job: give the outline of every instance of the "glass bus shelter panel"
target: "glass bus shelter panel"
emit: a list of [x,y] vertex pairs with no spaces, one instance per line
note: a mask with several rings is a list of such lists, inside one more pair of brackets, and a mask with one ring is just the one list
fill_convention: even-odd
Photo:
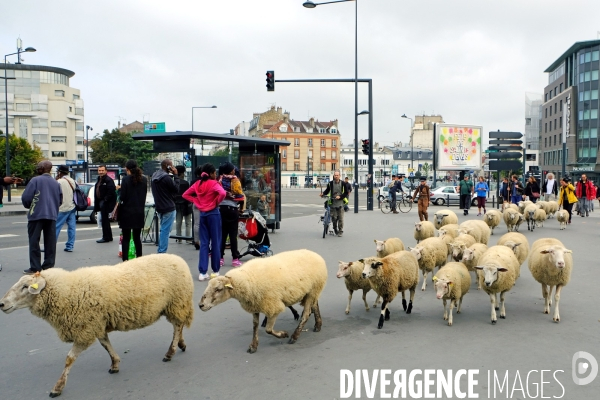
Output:
[[[263,216],[269,225],[273,224],[281,220],[279,212],[280,208],[279,204],[280,200],[280,188],[278,178],[278,170],[277,155],[274,153],[256,153],[248,154],[240,151],[240,170],[242,186],[247,199],[247,207],[255,211],[260,211]],[[266,206],[264,210],[259,210],[259,201],[266,202]]]

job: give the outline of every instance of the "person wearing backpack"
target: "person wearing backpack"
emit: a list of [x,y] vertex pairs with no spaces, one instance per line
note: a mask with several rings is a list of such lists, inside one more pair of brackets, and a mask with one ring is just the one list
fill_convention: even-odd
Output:
[[65,165],[59,165],[57,171],[57,176],[56,178],[62,190],[63,196],[62,204],[60,205],[56,223],[56,239],[58,243],[59,234],[65,222],[67,225],[67,241],[64,250],[66,252],[73,252],[76,235],[76,211],[74,199],[75,182],[69,175],[69,168]]

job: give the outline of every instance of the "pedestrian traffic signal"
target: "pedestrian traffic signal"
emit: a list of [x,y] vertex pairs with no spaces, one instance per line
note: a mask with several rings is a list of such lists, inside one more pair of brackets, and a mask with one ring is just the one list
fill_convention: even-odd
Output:
[[363,139],[362,142],[362,150],[363,154],[368,155],[370,154],[370,141],[367,139]]
[[266,79],[267,85],[266,83],[267,91],[274,91],[275,87],[275,78],[274,71],[267,71],[266,74]]

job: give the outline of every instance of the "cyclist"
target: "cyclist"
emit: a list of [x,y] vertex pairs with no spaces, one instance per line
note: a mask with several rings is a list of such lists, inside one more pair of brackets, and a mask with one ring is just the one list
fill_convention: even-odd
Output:
[[397,214],[399,213],[397,209],[396,210],[397,204],[396,195],[398,191],[403,193],[402,184],[402,180],[398,178],[400,177],[392,174],[393,184],[389,190],[390,195],[392,199],[392,209],[393,213]]
[[427,187],[426,181],[426,177],[420,177],[420,184],[415,190],[413,197],[418,196],[418,213],[420,221],[428,221],[428,213],[427,211],[430,200],[430,189],[428,185]]
[[328,183],[326,188],[320,197],[329,196],[330,207],[332,220],[334,231],[338,237],[342,237],[343,233],[344,211],[344,199],[346,199],[348,195],[345,184],[340,179],[340,172],[335,170],[333,180]]

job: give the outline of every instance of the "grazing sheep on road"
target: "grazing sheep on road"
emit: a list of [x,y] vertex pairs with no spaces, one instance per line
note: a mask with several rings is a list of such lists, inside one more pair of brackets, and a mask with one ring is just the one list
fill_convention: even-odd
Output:
[[503,213],[503,218],[505,223],[507,227],[508,232],[514,231],[518,231],[519,225],[525,220],[522,214],[512,208],[507,208]]
[[559,210],[555,213],[557,221],[560,223],[560,230],[564,230],[569,221],[569,214],[566,210],[562,209],[564,210]]
[[468,248],[464,250],[463,255],[461,262],[465,265],[468,271],[473,271],[475,274],[475,280],[477,283],[477,290],[481,290],[481,284],[478,278],[478,271],[475,267],[478,265],[478,261],[488,248],[489,247],[485,245],[480,243],[475,243]]
[[489,241],[490,234],[491,232],[489,227],[484,221],[478,220],[469,220],[460,224],[458,232],[459,232],[459,237],[463,234],[468,234],[474,237],[478,243],[481,243],[487,245]]
[[409,249],[417,259],[419,267],[422,271],[423,277],[422,291],[426,290],[427,278],[430,271],[433,275],[434,268],[443,266],[447,260],[447,249],[444,240],[440,238],[432,237],[424,240],[413,248],[409,248]]
[[434,215],[434,222],[435,228],[439,230],[443,226],[451,224],[458,224],[458,217],[453,211],[449,210],[439,210]]
[[464,250],[468,248],[478,242],[471,235],[467,234],[463,234],[456,238],[450,245],[452,249],[452,259],[457,262],[460,262],[462,259]]
[[60,339],[73,345],[67,356],[65,367],[59,379],[50,393],[50,397],[57,397],[62,393],[70,370],[77,357],[97,339],[109,354],[111,359],[110,374],[119,372],[120,359],[108,338],[108,333],[115,331],[127,331],[149,326],[163,316],[173,325],[173,339],[162,361],[170,361],[178,347],[185,352],[186,346],[182,332],[184,326],[190,327],[193,317],[193,280],[187,263],[179,256],[168,254],[156,254],[138,258],[113,266],[84,267],[74,271],[52,268],[33,275],[23,276],[6,294],[0,301],[0,309],[7,314],[21,308],[29,308],[32,314],[46,320],[56,331]]
[[524,209],[523,214],[527,222],[528,230],[532,232],[535,228],[535,212],[540,209],[534,204],[530,204]]
[[560,295],[563,287],[569,282],[573,266],[572,251],[565,248],[559,240],[551,238],[537,240],[532,246],[532,250],[528,265],[534,279],[542,285],[542,293],[545,301],[544,312],[546,314],[550,313],[551,297],[553,289],[556,286],[555,295],[555,305],[553,319],[554,322],[560,322],[559,307]]
[[528,200],[524,200],[526,201],[520,201],[518,204],[519,212],[524,215],[524,211],[528,206],[533,205],[534,205],[534,203]]
[[[382,297],[383,301],[378,326],[379,330],[383,327],[384,321],[390,318],[389,304],[394,299],[398,292],[402,292],[402,305],[407,314],[411,314],[415,292],[419,279],[419,273],[418,262],[412,253],[408,251],[399,251],[383,258],[371,257],[361,260],[365,266],[363,272],[363,276],[369,280],[373,289]],[[410,301],[407,308],[405,294],[406,289],[410,291]]]
[[403,242],[398,238],[390,238],[384,241],[374,240],[376,244],[376,251],[377,257],[382,258],[386,256],[395,252],[405,250]]
[[490,210],[485,214],[484,215],[483,219],[486,224],[487,224],[491,231],[491,235],[493,235],[493,229],[499,225],[502,220],[502,214],[500,211],[496,210]]
[[[436,297],[443,300],[444,312],[443,318],[448,321],[448,326],[453,326],[453,318],[452,314],[455,304],[458,303],[457,309],[457,313],[461,312],[462,301],[466,293],[468,293],[471,283],[470,275],[464,264],[457,262],[450,262],[440,269],[433,279],[436,291]],[[447,309],[447,300],[450,300],[449,313]]]
[[422,240],[435,236],[435,228],[433,223],[428,221],[423,221],[415,223],[414,237],[418,244]]
[[517,278],[520,277],[520,267],[524,262],[527,258],[529,254],[529,246],[527,238],[523,234],[516,232],[509,232],[501,237],[498,241],[497,245],[505,246],[511,249],[514,253],[519,263],[519,267],[517,270]]
[[[344,277],[345,284],[349,294],[348,299],[348,304],[345,313],[349,315],[350,309],[350,305],[353,293],[353,291],[362,289],[363,293],[362,299],[363,299],[366,311],[369,311],[369,306],[366,300],[366,294],[372,289],[369,280],[363,277],[362,274],[364,267],[363,263],[359,261],[347,262],[339,261],[339,266],[337,274],[337,278],[341,278]],[[376,307],[379,302],[381,297],[377,296],[375,303],[372,307]]]
[[228,271],[225,275],[211,279],[199,303],[201,311],[208,311],[217,305],[231,298],[238,300],[242,308],[246,311],[253,314],[253,338],[248,350],[249,354],[256,352],[258,345],[258,336],[259,314],[264,313],[268,319],[266,332],[278,338],[288,338],[288,331],[275,331],[274,326],[278,315],[287,307],[300,302],[304,309],[298,326],[290,338],[289,343],[294,344],[298,338],[312,311],[315,317],[314,331],[319,333],[322,323],[318,300],[327,280],[327,269],[326,264],[322,257],[316,253],[308,250],[294,250],[280,253],[271,257],[252,259],[239,268]]

